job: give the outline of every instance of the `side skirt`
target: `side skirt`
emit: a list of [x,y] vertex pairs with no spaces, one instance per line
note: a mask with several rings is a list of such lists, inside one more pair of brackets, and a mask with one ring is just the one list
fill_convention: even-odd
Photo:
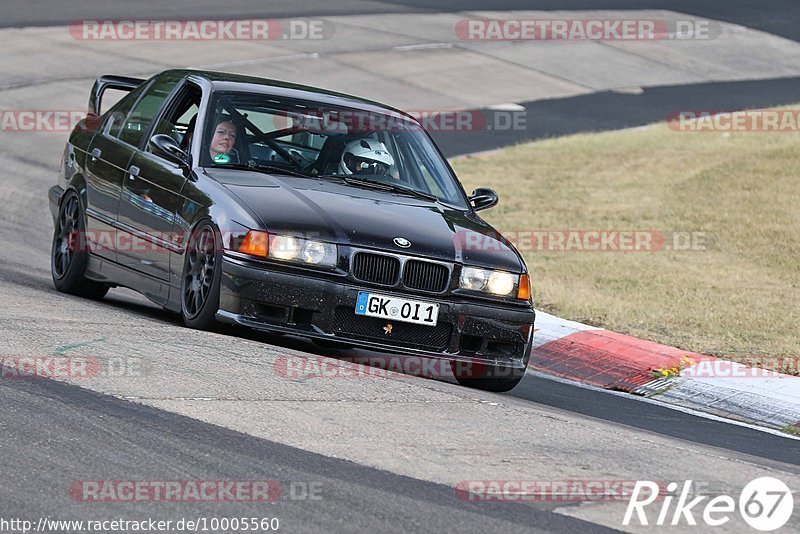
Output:
[[142,294],[157,305],[164,307],[171,311],[180,311],[179,288],[172,287],[165,281],[144,273],[139,272],[105,258],[90,254],[87,267],[86,278],[96,281],[129,288]]

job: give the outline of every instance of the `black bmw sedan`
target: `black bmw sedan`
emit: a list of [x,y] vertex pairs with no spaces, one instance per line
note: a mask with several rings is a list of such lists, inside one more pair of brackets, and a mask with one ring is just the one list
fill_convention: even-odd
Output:
[[[453,362],[454,375],[462,385],[494,391],[510,391],[524,376],[532,343],[534,316],[529,279],[524,261],[514,247],[475,212],[498,203],[494,191],[480,188],[468,197],[448,164],[418,121],[402,111],[348,95],[277,81],[205,71],[169,70],[146,80],[117,76],[99,77],[91,91],[88,117],[76,126],[67,143],[57,184],[48,192],[55,225],[51,263],[54,286],[61,292],[101,299],[112,286],[133,288],[164,308],[181,314],[186,326],[208,330],[220,321],[272,332],[300,335],[321,343],[443,359]],[[100,109],[107,89],[128,93],[107,110]]]

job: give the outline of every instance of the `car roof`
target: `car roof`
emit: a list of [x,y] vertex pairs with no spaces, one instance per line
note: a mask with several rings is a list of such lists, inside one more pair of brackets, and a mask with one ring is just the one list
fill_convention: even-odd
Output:
[[405,111],[374,101],[346,94],[315,87],[278,80],[228,73],[205,70],[185,69],[175,69],[162,72],[158,75],[175,74],[207,80],[211,84],[214,91],[236,91],[286,97],[313,101],[331,105],[356,108],[367,111],[372,111],[391,115],[396,114],[416,122],[416,119]]

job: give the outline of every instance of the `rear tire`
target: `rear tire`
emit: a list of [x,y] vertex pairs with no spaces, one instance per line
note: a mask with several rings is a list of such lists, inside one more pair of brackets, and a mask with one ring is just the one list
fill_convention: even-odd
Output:
[[215,316],[219,308],[222,264],[221,237],[215,226],[209,221],[202,221],[193,231],[186,249],[182,274],[181,293],[181,313],[184,323],[188,327],[201,330],[213,330],[219,326]]
[[85,238],[85,224],[80,200],[76,192],[72,191],[66,194],[61,203],[56,221],[51,250],[51,272],[54,285],[58,291],[74,295],[97,300],[102,299],[110,289],[108,285],[87,279],[85,275],[89,257],[89,252],[87,242]]

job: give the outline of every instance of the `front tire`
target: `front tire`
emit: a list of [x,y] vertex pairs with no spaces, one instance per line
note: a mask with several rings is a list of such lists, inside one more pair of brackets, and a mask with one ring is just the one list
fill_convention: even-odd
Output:
[[[500,366],[451,361],[451,368],[456,380],[461,386],[492,392],[506,392],[515,388],[525,375],[526,368],[515,368]],[[527,358],[525,364],[527,365]]]
[[349,350],[355,347],[352,344],[333,340],[329,340],[314,338],[310,339],[316,347],[323,349],[340,350]]
[[90,280],[85,277],[89,256],[89,252],[86,239],[85,224],[80,199],[75,191],[69,191],[61,203],[56,221],[51,250],[51,272],[54,285],[58,291],[86,298],[99,300],[105,296],[109,289],[108,285]]
[[184,323],[187,327],[203,330],[212,330],[218,326],[215,316],[219,308],[222,263],[221,242],[221,236],[213,224],[209,221],[204,221],[199,224],[192,233],[185,254],[181,288],[181,312]]

